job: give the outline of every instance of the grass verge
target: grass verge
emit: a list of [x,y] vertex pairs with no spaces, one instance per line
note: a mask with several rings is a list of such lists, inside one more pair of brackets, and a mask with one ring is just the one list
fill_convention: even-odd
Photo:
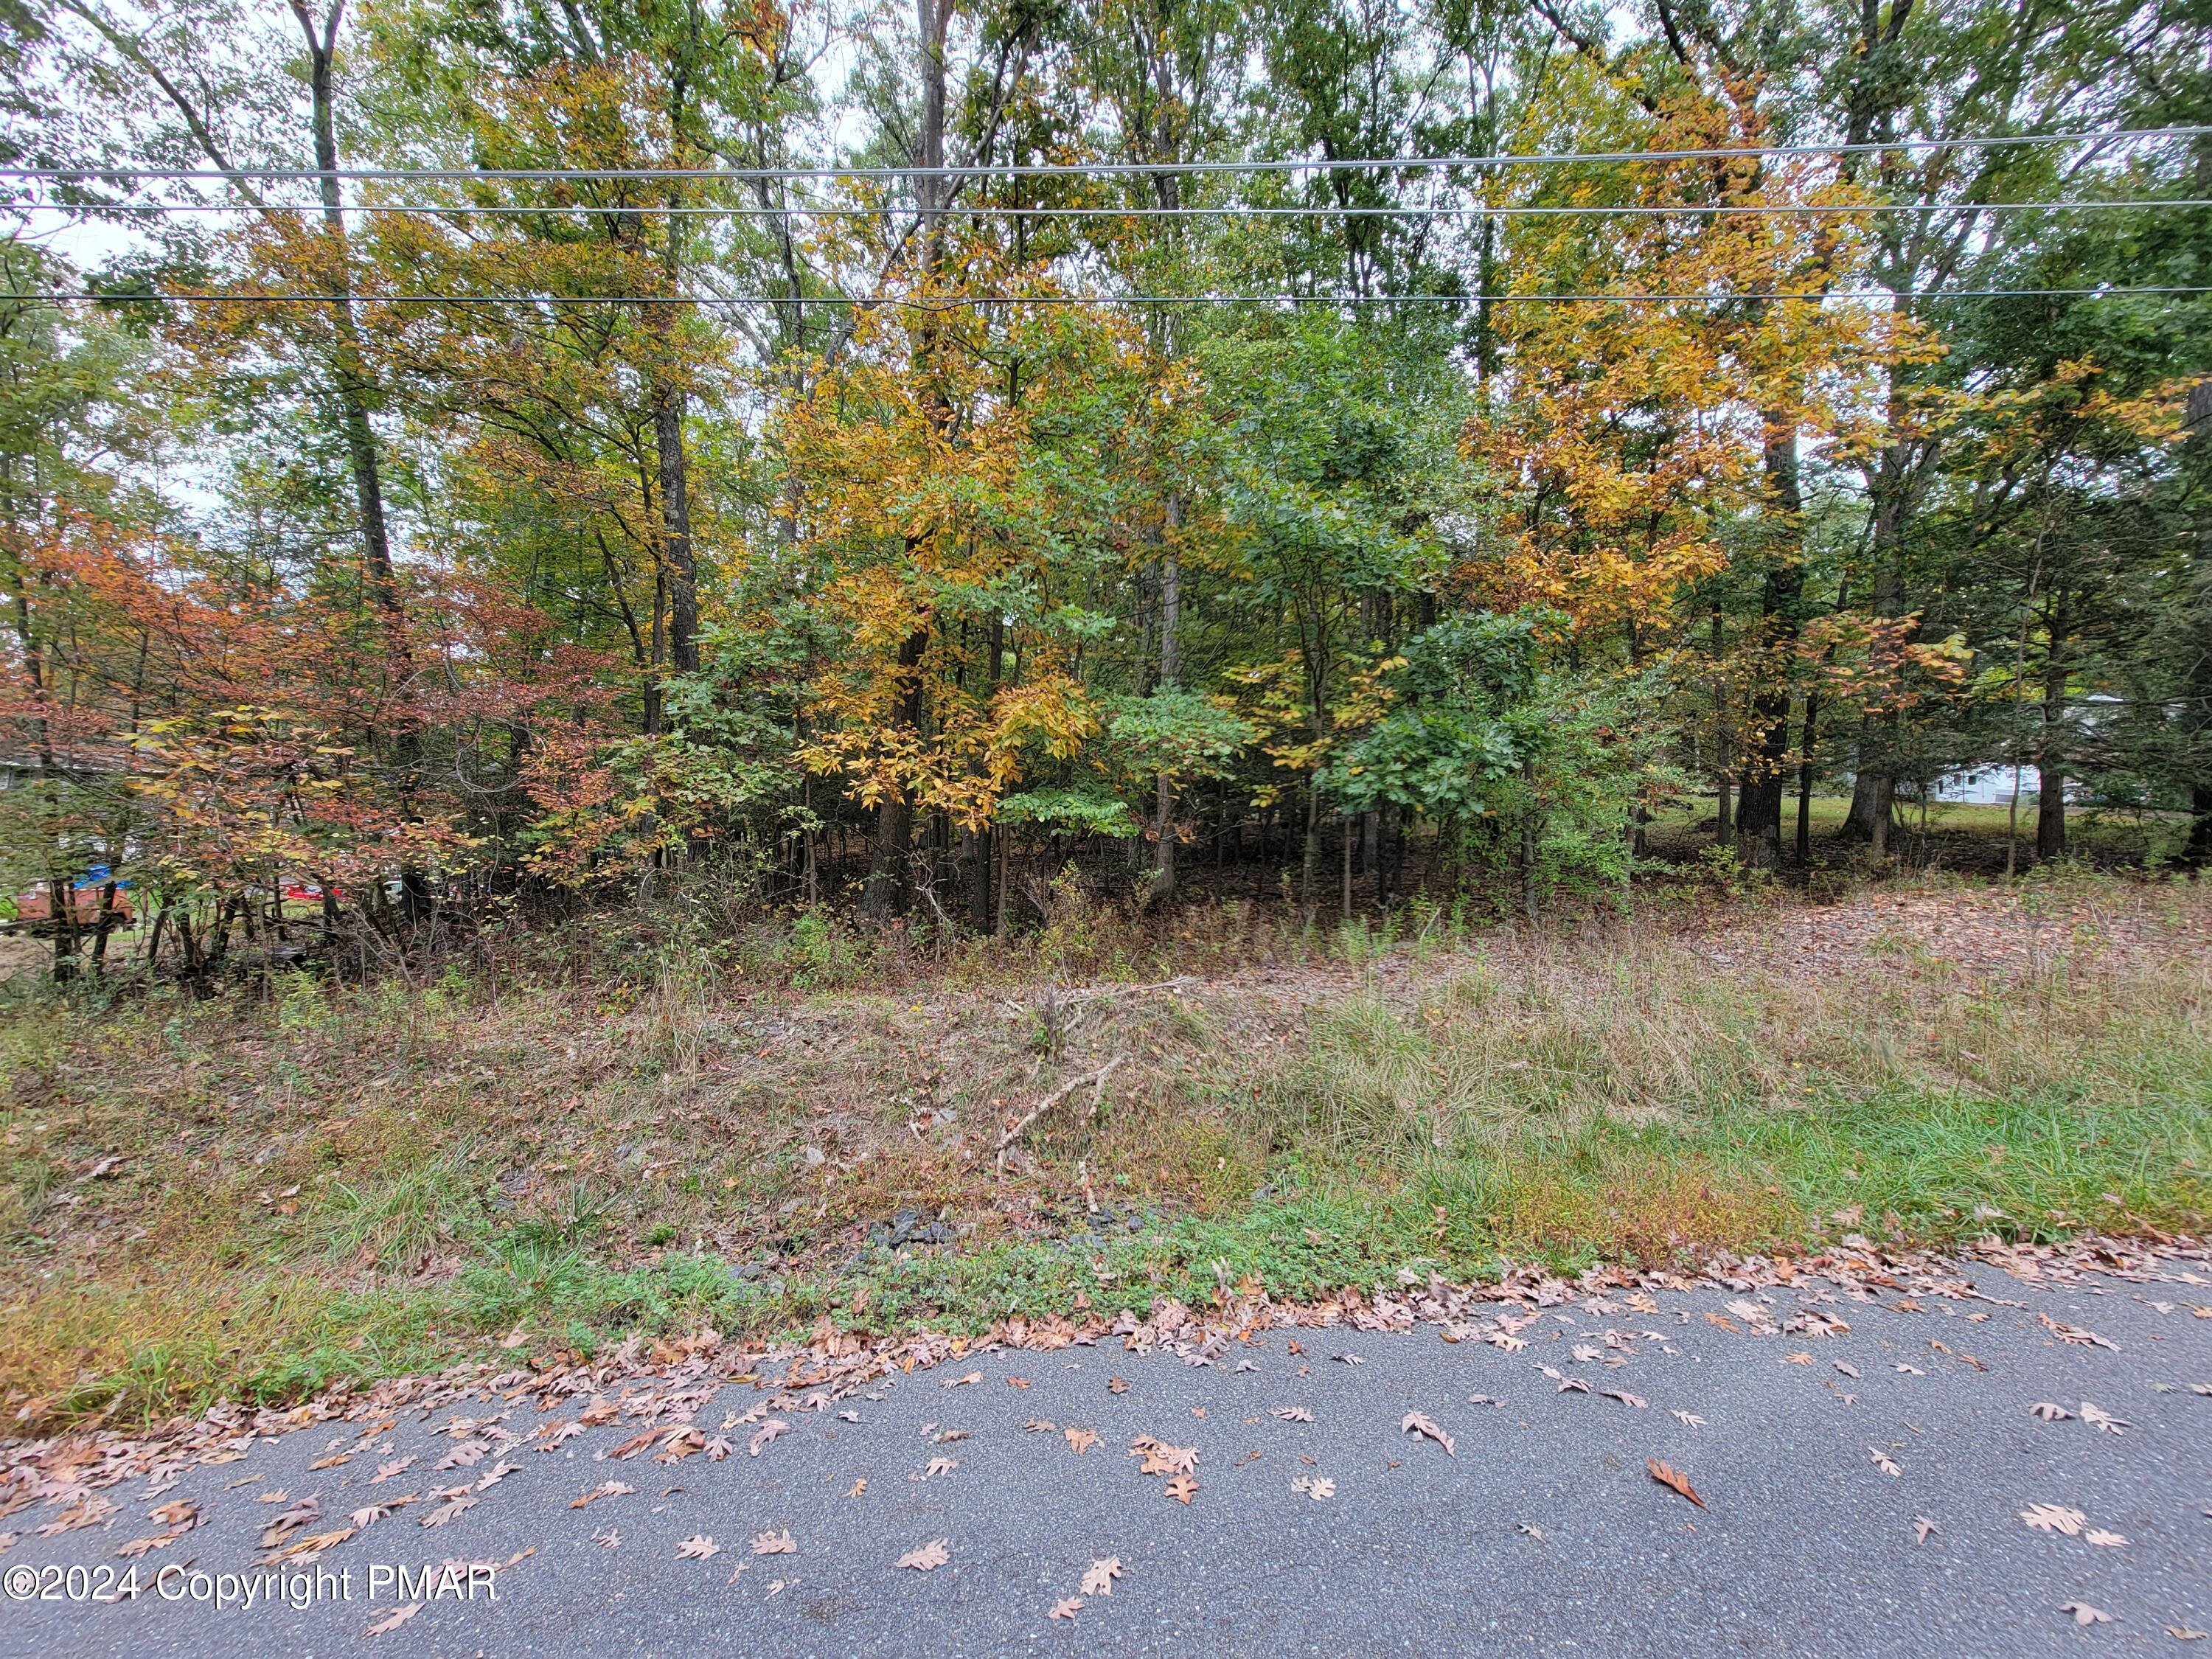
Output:
[[[1920,894],[1911,915],[1966,917],[1931,944],[1905,927],[1861,928],[1838,948],[1821,914],[1778,910],[1607,926],[1560,936],[1423,934],[1418,949],[1356,935],[1303,962],[1165,990],[907,987],[899,1000],[732,983],[683,960],[630,987],[485,976],[334,994],[302,979],[272,1000],[88,1006],[21,988],[0,1012],[8,1104],[0,1119],[0,1390],[20,1425],[155,1415],[227,1395],[266,1399],[500,1352],[587,1352],[627,1335],[698,1327],[761,1335],[829,1321],[854,1328],[952,1328],[1258,1289],[1294,1298],[1414,1272],[1480,1277],[1507,1258],[1571,1268],[1600,1259],[1663,1262],[1714,1249],[1796,1253],[1850,1233],[1921,1243],[2102,1229],[2203,1230],[2212,1208],[2212,901],[2190,887],[2073,879],[2002,898],[1965,886]],[[1094,1117],[1083,1094],[994,1157],[999,1130],[1061,1078],[1125,1055]]]

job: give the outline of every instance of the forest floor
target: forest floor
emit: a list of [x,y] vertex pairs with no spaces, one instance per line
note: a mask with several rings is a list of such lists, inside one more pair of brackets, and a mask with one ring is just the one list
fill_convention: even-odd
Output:
[[1478,1282],[1510,1263],[1680,1265],[1721,1253],[1790,1255],[1861,1237],[1887,1246],[2112,1233],[2201,1233],[2212,1211],[2212,893],[2202,884],[2063,873],[2002,885],[1942,878],[1863,885],[1819,904],[1773,890],[1640,892],[1631,917],[1594,913],[1530,930],[1418,912],[1387,929],[1300,930],[1249,904],[1194,908],[1168,924],[1073,908],[1022,947],[890,955],[862,937],[807,925],[716,942],[678,929],[598,937],[586,959],[516,942],[421,983],[330,988],[302,975],[198,1001],[164,991],[96,1006],[18,981],[0,1006],[0,1397],[21,1431],[73,1420],[127,1423],[225,1396],[271,1400],[483,1358],[570,1364],[634,1334],[966,1331],[1121,1305],[1312,1298],[1410,1273]]

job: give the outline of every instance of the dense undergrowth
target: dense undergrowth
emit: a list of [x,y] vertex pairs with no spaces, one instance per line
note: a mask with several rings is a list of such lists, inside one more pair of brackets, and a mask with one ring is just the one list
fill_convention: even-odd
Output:
[[[1931,953],[1906,930],[1844,951],[1818,946],[1768,895],[1723,912],[1670,910],[1535,934],[1481,931],[1449,915],[1325,938],[1219,911],[1145,945],[1109,915],[1067,919],[1056,962],[912,957],[893,997],[829,983],[807,920],[737,963],[679,924],[591,976],[519,947],[415,985],[330,988],[303,975],[208,1002],[141,995],[104,1006],[19,985],[0,1016],[5,1183],[0,1186],[0,1385],[19,1424],[155,1413],[231,1393],[270,1398],[471,1356],[586,1352],[631,1332],[952,1326],[1252,1291],[1299,1297],[1430,1269],[1472,1277],[1510,1260],[1666,1261],[1712,1249],[1798,1251],[1847,1234],[1932,1243],[2100,1228],[2198,1230],[2212,1214],[2212,902],[2191,885],[2070,878],[2015,890],[1929,889],[1987,934],[1990,962]],[[1084,1089],[995,1158],[1001,1130],[1060,1081],[1120,1056],[1094,1115]]]

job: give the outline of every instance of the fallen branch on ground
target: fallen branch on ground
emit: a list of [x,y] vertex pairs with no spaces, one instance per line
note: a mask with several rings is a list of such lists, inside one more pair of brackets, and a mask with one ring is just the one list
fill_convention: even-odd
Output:
[[1118,1054],[1092,1072],[1078,1075],[1062,1083],[999,1138],[994,1147],[994,1157],[1003,1168],[1006,1151],[1038,1119],[1086,1082],[1093,1087],[1089,1115],[1095,1117],[1106,1079],[1127,1056]]

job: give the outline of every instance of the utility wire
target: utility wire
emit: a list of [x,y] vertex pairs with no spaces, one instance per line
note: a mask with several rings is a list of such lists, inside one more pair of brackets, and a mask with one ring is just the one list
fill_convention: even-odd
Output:
[[70,180],[94,179],[211,182],[340,179],[358,181],[441,180],[771,180],[810,179],[887,180],[1190,175],[1214,173],[1450,169],[1491,170],[1522,167],[1824,156],[2133,142],[2203,137],[2212,126],[2196,125],[2148,128],[1898,140],[1852,143],[1716,147],[1659,150],[1248,161],[910,166],[675,168],[354,168],[244,167],[224,170],[87,166],[0,167],[0,178]]
[[2029,298],[2100,299],[2144,296],[2177,297],[2212,294],[2212,285],[1755,292],[1554,292],[1491,295],[1421,293],[1366,297],[1319,294],[1120,295],[1030,294],[957,295],[923,300],[907,295],[431,295],[94,292],[0,293],[0,303],[328,304],[495,307],[789,305],[877,307],[938,312],[992,305],[1321,305],[1346,307],[1387,304],[1674,303],[1717,304],[1744,300],[1809,301]]
[[[980,203],[945,211],[951,216],[1004,216],[1052,219],[1291,218],[1410,219],[1784,215],[1834,215],[1894,213],[2068,211],[2142,209],[2201,209],[2212,207],[2212,198],[2036,201],[1765,204],[1762,204],[1574,205],[1467,204],[1431,207],[1244,206],[1179,207],[1028,207]],[[800,205],[784,208],[570,204],[385,204],[356,202],[343,208],[347,214],[450,216],[699,217],[771,220],[859,218],[922,210],[912,205],[868,207]],[[323,214],[329,210],[320,202],[276,203],[84,204],[42,202],[0,204],[0,212],[73,214],[251,214],[269,211]]]

